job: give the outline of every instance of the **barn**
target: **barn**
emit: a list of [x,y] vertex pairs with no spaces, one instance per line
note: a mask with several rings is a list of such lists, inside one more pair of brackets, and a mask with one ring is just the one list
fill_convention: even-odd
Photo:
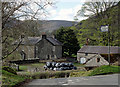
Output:
[[[82,64],[85,64],[85,66],[92,67],[94,67],[104,65],[109,65],[109,64],[108,60],[109,61],[108,57],[109,51],[108,50],[108,46],[91,46],[85,45],[87,46],[83,46],[77,53],[77,61]],[[110,46],[110,63],[113,63],[119,60],[120,58],[120,47],[116,46]]]

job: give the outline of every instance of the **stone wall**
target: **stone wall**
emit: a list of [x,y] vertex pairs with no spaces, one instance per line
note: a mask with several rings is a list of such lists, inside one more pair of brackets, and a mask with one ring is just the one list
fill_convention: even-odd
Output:
[[80,58],[86,58],[86,60],[90,58],[95,55],[97,54],[89,54],[81,53],[77,53],[77,61],[80,62]]
[[41,59],[52,59],[61,58],[62,56],[62,46],[55,46],[50,43],[50,42],[45,39],[42,39],[36,46],[37,48],[36,53],[36,57],[40,58]]
[[[34,56],[34,46],[30,46],[22,45],[19,47],[19,54],[22,50],[26,55],[26,59],[30,58],[34,58],[35,54]],[[22,59],[22,56],[21,57]]]

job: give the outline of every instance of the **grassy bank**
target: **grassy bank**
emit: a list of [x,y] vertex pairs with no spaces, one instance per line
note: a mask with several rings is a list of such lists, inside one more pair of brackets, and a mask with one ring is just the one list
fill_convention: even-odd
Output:
[[89,75],[90,76],[99,75],[112,74],[116,73],[120,73],[120,66],[114,66],[110,65],[112,66],[102,66],[94,69]]
[[27,79],[29,78],[21,76],[20,76],[7,71],[3,70],[2,71],[2,87],[12,87],[17,84],[26,80]]
[[70,73],[70,76],[73,77],[88,76],[92,76],[99,75],[111,74],[120,73],[120,66],[111,66],[113,65],[109,66],[105,65],[106,66],[101,66],[92,70],[86,71],[82,71],[74,72]]

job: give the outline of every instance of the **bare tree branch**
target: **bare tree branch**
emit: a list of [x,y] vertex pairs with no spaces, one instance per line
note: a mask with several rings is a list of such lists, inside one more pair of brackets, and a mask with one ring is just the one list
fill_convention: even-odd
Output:
[[[93,16],[93,15],[96,16],[101,14],[101,16],[103,16],[105,10],[106,11],[109,8],[117,4],[118,2],[115,2],[113,1],[113,2],[105,2],[104,0],[101,1],[101,0],[99,2],[85,2],[80,10],[78,11],[77,16],[82,16],[83,15],[84,16],[86,15],[87,11],[88,13],[92,13],[92,15],[90,14],[88,16],[90,17],[90,16]],[[82,13],[82,15],[81,14]],[[83,14],[84,14],[84,15]]]
[[6,58],[11,54],[17,50],[15,49],[19,49],[17,48],[21,45],[22,41],[22,39],[17,46],[10,52],[6,55],[1,58],[4,59]]
[[[33,19],[38,20],[42,14],[47,14],[47,13],[46,9],[48,5],[52,5],[53,3],[53,2],[49,0],[45,0],[44,2],[41,0],[38,1],[40,2],[29,2],[31,1],[25,2],[2,2],[2,32],[6,32],[7,34],[6,30],[7,32],[7,28],[12,34],[12,31],[8,29],[12,28],[11,29],[17,28],[15,29],[22,29],[20,28],[22,24],[23,23],[25,22],[20,21],[20,23],[17,22],[17,23],[13,25],[11,26],[13,27],[6,26],[8,25],[12,25],[10,24],[9,23],[16,21],[20,18],[32,19],[33,21]],[[5,55],[4,54],[2,58],[4,59],[6,58],[13,53],[15,52],[13,51],[17,51],[16,50],[20,45],[22,41],[20,41],[20,42],[15,48],[10,51],[8,50],[9,48],[2,49],[5,51],[2,51],[7,53],[4,53]],[[11,45],[12,44],[8,43],[10,38],[12,37],[6,34],[4,34],[0,37],[5,39],[2,41],[2,45],[3,44],[6,46],[10,47]],[[35,9],[31,7],[31,3],[32,4],[36,5],[37,8]],[[22,26],[22,27],[26,27],[27,25],[26,26]],[[20,34],[22,33],[20,32],[19,32]],[[18,30],[21,31],[23,30]]]

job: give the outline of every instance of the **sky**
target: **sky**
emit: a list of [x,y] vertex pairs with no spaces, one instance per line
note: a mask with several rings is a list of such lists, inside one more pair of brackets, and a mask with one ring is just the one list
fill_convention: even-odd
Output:
[[[81,9],[82,5],[84,2],[83,1],[85,0],[58,0],[56,3],[55,7],[52,8],[52,6],[49,10],[49,16],[47,16],[47,20],[63,20],[74,21],[74,17],[78,11],[79,10]],[[85,19],[87,18],[81,17],[79,17],[79,21]]]
[[[47,5],[46,9],[48,14],[46,15],[47,14],[42,14],[42,10],[40,11],[36,17],[39,19],[44,20],[63,20],[72,21],[76,21],[74,20],[77,13],[81,8],[83,4],[86,0],[46,0],[48,1],[55,1],[55,5],[51,6]],[[31,9],[30,8],[30,12],[32,8],[32,11],[36,12],[38,10],[39,6],[35,3],[32,3],[32,1],[30,5],[28,5]],[[83,17],[79,16],[81,17],[78,17],[79,20],[77,21],[80,21],[87,18]],[[16,11],[16,14],[22,14],[22,12]],[[25,17],[21,17],[20,20],[25,20]],[[31,0],[34,2],[34,1],[36,2],[38,1],[39,3],[39,0]],[[24,7],[21,9],[26,10],[28,10]],[[44,2],[45,0],[41,0],[41,2]],[[29,10],[28,11],[29,13]],[[29,17],[28,18],[29,20]]]

